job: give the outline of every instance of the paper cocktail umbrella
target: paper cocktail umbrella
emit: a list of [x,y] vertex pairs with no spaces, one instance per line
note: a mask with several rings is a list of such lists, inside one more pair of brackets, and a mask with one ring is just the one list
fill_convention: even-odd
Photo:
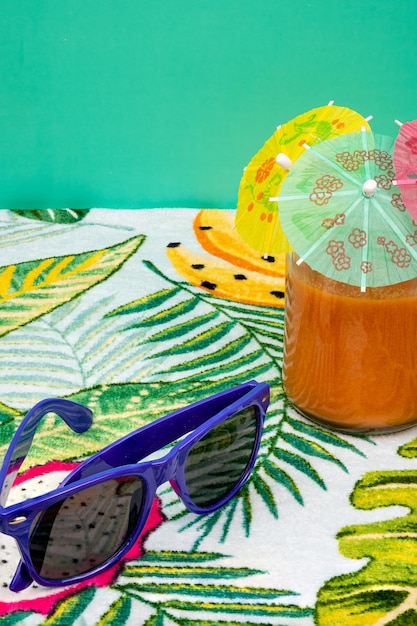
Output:
[[279,197],[281,223],[290,243],[302,261],[306,261],[312,268],[332,279],[360,287],[363,292],[366,288],[398,283],[417,276],[417,228],[402,201],[399,188],[393,184],[394,172],[392,156],[393,140],[387,137],[374,135],[364,130],[330,139],[314,146],[305,145],[305,151],[294,164],[283,185]]
[[279,208],[276,202],[271,202],[269,197],[278,195],[284,181],[293,164],[304,151],[303,144],[313,145],[324,140],[357,130],[364,126],[369,130],[368,121],[351,109],[330,104],[316,108],[300,115],[279,127],[249,163],[245,170],[239,186],[235,225],[240,235],[246,242],[265,256],[288,252],[291,248],[281,226],[279,216]]
[[396,183],[401,190],[403,202],[415,220],[417,220],[417,120],[415,121],[407,122],[403,124],[397,121],[400,127],[394,147],[394,166],[396,179]]

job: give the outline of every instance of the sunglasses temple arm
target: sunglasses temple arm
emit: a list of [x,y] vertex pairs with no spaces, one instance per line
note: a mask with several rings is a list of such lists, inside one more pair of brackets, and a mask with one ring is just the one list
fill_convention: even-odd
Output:
[[90,428],[93,419],[93,415],[90,409],[69,400],[59,399],[51,399],[43,400],[37,404],[27,413],[13,437],[8,449],[0,470],[0,505],[5,506],[9,492],[17,475],[19,470],[29,451],[35,435],[39,422],[46,414],[51,412],[61,417],[72,430],[78,433],[84,432]]
[[17,567],[12,579],[9,585],[9,589],[14,592],[18,592],[23,590],[29,587],[32,583],[33,579],[27,567],[24,562],[20,560]]
[[111,444],[85,461],[68,476],[62,483],[67,484],[92,475],[104,470],[126,464],[138,462],[193,430],[228,406],[239,400],[259,384],[255,381],[250,381],[196,402],[186,407],[173,412],[142,427]]

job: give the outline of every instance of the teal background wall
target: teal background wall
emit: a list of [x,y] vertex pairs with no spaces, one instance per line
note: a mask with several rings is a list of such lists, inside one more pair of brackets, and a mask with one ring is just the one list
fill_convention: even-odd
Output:
[[0,208],[200,206],[234,208],[243,167],[279,124],[306,110],[327,103],[330,99],[374,117],[374,131],[395,135],[394,117],[404,121],[417,118],[417,3],[413,0],[346,0],[252,0],[2,0],[0,10]]

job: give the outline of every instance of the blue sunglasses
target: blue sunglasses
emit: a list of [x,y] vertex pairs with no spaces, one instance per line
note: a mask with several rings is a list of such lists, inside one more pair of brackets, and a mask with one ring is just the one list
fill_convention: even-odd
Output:
[[[260,444],[265,413],[269,404],[269,385],[250,381],[192,404],[140,428],[109,445],[83,462],[64,479],[59,487],[49,493],[6,507],[8,495],[20,468],[29,451],[39,422],[46,413],[56,413],[77,433],[85,432],[92,425],[92,412],[86,407],[65,399],[46,399],[34,406],[23,419],[12,440],[0,470],[0,532],[15,537],[22,556],[10,586],[11,591],[22,591],[34,581],[45,586],[61,586],[85,580],[98,574],[117,563],[137,540],[146,523],[158,487],[168,481],[190,511],[200,514],[213,512],[231,499],[245,483],[254,465]],[[179,440],[167,454],[155,460],[139,462],[169,444]]]

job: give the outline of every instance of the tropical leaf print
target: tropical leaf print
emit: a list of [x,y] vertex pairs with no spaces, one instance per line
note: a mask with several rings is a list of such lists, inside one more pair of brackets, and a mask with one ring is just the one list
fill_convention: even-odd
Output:
[[339,449],[354,454],[364,456],[360,448],[336,434],[325,431],[316,426],[296,419],[286,405],[287,403],[282,391],[276,395],[275,387],[271,387],[271,406],[267,413],[262,441],[256,464],[248,481],[236,496],[218,511],[201,517],[191,515],[174,496],[172,492],[167,490],[161,494],[165,511],[171,519],[184,519],[183,531],[193,526],[198,532],[198,537],[193,545],[194,549],[198,548],[203,540],[220,526],[219,542],[224,543],[232,529],[236,519],[241,519],[245,535],[249,536],[255,515],[263,515],[265,510],[274,518],[278,519],[280,506],[279,499],[284,489],[300,506],[304,505],[303,493],[299,483],[300,474],[304,475],[322,489],[326,490],[327,486],[320,472],[315,469],[315,459],[323,460],[348,473],[348,467],[339,459],[335,450]]
[[147,358],[149,348],[141,345],[144,329],[121,332],[124,327],[124,320],[119,318],[103,318],[113,300],[113,295],[91,299],[81,297],[59,307],[52,312],[2,337],[0,346],[2,357],[0,361],[0,396],[5,404],[21,410],[27,410],[42,398],[50,396],[65,396],[87,388],[119,382],[138,382],[152,369]]
[[50,208],[46,209],[31,210],[25,209],[21,210],[15,209],[12,212],[27,219],[36,220],[44,222],[64,223],[64,224],[77,222],[80,221],[89,213],[90,209],[74,209],[70,208],[62,209],[54,209]]
[[149,378],[174,380],[185,385],[204,380],[207,395],[251,378],[259,377],[270,382],[272,402],[267,417],[260,453],[250,480],[234,499],[219,511],[201,518],[190,515],[173,495],[171,491],[163,493],[164,505],[172,519],[184,518],[184,529],[194,525],[200,533],[194,548],[199,546],[204,537],[220,524],[222,542],[226,539],[237,510],[241,512],[245,533],[249,534],[252,521],[255,501],[260,501],[274,518],[278,518],[277,483],[302,506],[304,501],[297,479],[301,473],[322,488],[326,489],[325,481],[314,466],[316,460],[324,460],[347,473],[347,467],[338,457],[337,450],[365,456],[360,448],[353,443],[354,439],[328,432],[303,420],[291,406],[282,387],[281,376],[284,319],[282,311],[269,307],[241,304],[214,297],[186,283],[171,280],[160,272],[152,263],[145,261],[147,268],[166,280],[168,286],[154,293],[126,304],[109,313],[108,317],[125,317],[127,329],[142,329],[147,331],[146,341],[151,348],[147,358],[158,363]]
[[148,328],[147,341],[155,346],[150,358],[159,360],[162,365],[155,370],[155,376],[173,377],[186,381],[199,380],[228,375],[232,379],[242,371],[247,379],[262,375],[271,380],[280,374],[283,342],[283,312],[275,308],[235,303],[212,296],[188,284],[168,279],[152,263],[145,261],[146,267],[164,278],[171,286],[122,306],[109,313],[110,316],[130,316],[126,328]]
[[138,236],[112,247],[83,253],[26,262],[0,267],[0,337],[15,329],[24,325],[74,298],[105,279],[119,268],[139,247],[144,240],[144,236]]
[[[74,434],[59,417],[53,414],[44,417],[38,429],[30,454],[29,462],[31,466],[41,464],[50,459],[71,460],[86,457],[133,430],[168,413],[209,395],[204,384],[185,385],[181,383],[174,382],[160,383],[130,383],[98,386],[67,396],[72,400],[88,406],[93,412],[94,417],[92,427],[82,435]],[[10,419],[5,426],[0,426],[0,455],[4,455],[11,437],[11,430],[15,430],[22,417],[20,413],[18,418]]]
[[[224,555],[216,553],[192,552],[158,552],[148,551],[140,560],[127,564],[116,584],[112,585],[112,592],[117,594],[111,605],[99,619],[100,624],[124,624],[133,614],[141,617],[144,625],[173,626],[233,625],[252,624],[275,625],[285,618],[299,618],[312,616],[312,608],[298,605],[288,600],[297,597],[292,591],[263,587],[249,587],[246,581],[251,575],[263,573],[250,568],[224,566]],[[96,593],[93,587],[59,603],[54,612],[43,622],[44,626],[55,626],[74,623],[76,619],[82,620],[86,610],[100,610],[100,605],[96,606]]]
[[359,509],[370,510],[381,507],[400,506],[405,507],[410,511],[407,515],[373,523],[349,526],[342,529],[337,536],[341,554],[352,559],[368,559],[367,564],[357,572],[332,578],[321,589],[318,595],[315,623],[319,626],[360,626],[411,625],[417,623],[417,498],[417,470],[396,470],[368,472],[356,485],[351,497],[352,504]]

